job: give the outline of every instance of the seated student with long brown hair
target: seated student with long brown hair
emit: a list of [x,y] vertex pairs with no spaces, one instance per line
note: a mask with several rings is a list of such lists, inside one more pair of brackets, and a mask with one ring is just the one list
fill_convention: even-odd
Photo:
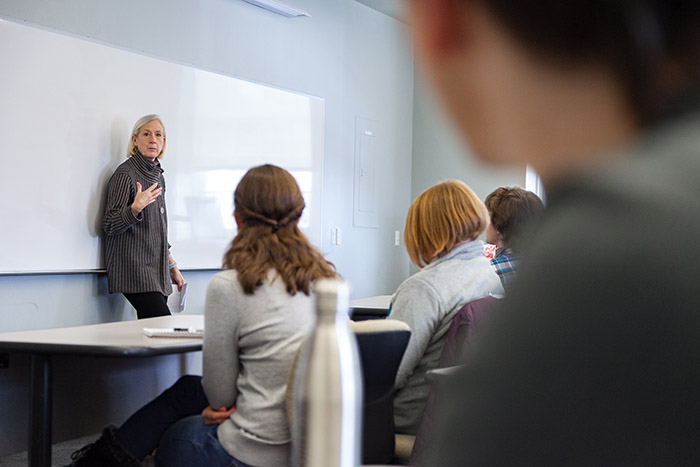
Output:
[[314,322],[314,302],[310,292],[313,280],[336,276],[333,265],[325,260],[300,231],[297,224],[304,208],[304,202],[297,183],[287,171],[270,165],[251,168],[241,180],[234,194],[235,217],[239,230],[224,257],[224,270],[211,278],[206,296],[203,353],[203,377],[185,376],[165,392],[131,416],[120,428],[108,427],[97,442],[75,453],[75,466],[140,465],[140,461],[156,449],[155,463],[167,467],[200,465],[243,466],[251,465],[276,467],[289,464],[290,437],[284,402],[287,377],[293,357],[303,339],[310,333]]
[[411,337],[398,371],[395,387],[394,409],[396,431],[415,435],[428,397],[429,387],[424,374],[438,365],[446,333],[454,316],[461,307],[492,292],[501,293],[502,289],[497,274],[483,255],[484,243],[476,238],[487,228],[488,216],[485,206],[468,186],[460,181],[446,181],[433,186],[419,195],[409,208],[406,221],[404,236],[407,252],[413,264],[421,270],[406,280],[399,286],[392,299],[389,318],[405,322],[411,328]]

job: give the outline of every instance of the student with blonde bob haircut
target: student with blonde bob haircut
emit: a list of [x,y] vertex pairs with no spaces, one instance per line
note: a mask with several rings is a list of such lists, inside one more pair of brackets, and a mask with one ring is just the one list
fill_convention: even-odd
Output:
[[489,223],[486,207],[468,186],[459,181],[446,181],[431,187],[417,197],[410,207],[407,216],[404,238],[407,251],[412,262],[421,270],[402,283],[393,296],[389,318],[405,322],[411,329],[411,336],[397,375],[394,404],[396,431],[415,435],[430,389],[424,377],[426,372],[437,367],[444,342],[445,335],[453,318],[459,309],[471,301],[502,291],[499,280],[489,262],[483,255],[484,243],[477,239]]
[[404,234],[404,240],[409,257],[414,264],[420,268],[431,262],[433,258],[439,257],[461,243],[468,240],[475,240],[486,228],[488,224],[488,213],[486,208],[473,191],[461,181],[454,180],[440,183],[420,194],[412,204],[407,215]]

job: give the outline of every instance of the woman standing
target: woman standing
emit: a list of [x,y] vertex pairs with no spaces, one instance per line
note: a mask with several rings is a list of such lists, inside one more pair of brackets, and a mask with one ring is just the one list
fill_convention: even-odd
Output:
[[139,319],[168,315],[167,297],[172,291],[171,283],[176,284],[180,290],[185,282],[172,257],[167,239],[167,215],[165,203],[165,180],[159,159],[164,153],[166,141],[164,125],[158,115],[146,115],[135,123],[127,149],[127,160],[118,167],[109,182],[103,226],[106,237],[105,255],[110,293],[122,293],[135,308]]
[[402,433],[415,434],[428,397],[429,387],[424,375],[427,371],[437,368],[446,334],[454,316],[461,307],[472,301],[502,290],[498,277],[483,253],[484,245],[477,237],[485,230],[488,220],[486,208],[470,188],[460,181],[447,181],[433,186],[418,196],[409,209],[404,233],[406,249],[413,264],[421,270],[402,283],[393,296],[389,318],[405,322],[411,329],[411,337],[399,368],[395,385],[394,409],[396,430]]
[[241,180],[234,194],[235,218],[239,230],[224,257],[224,271],[213,276],[208,286],[205,309],[205,330],[203,346],[203,377],[185,376],[157,398],[132,415],[120,428],[108,427],[97,442],[73,453],[74,467],[138,466],[142,460],[156,449],[155,463],[160,466],[245,466],[273,467],[289,465],[290,436],[285,407],[285,395],[288,373],[298,347],[313,329],[315,304],[310,288],[316,279],[336,277],[335,270],[309,242],[297,226],[305,205],[300,190],[291,174],[276,166],[266,165],[250,169]]

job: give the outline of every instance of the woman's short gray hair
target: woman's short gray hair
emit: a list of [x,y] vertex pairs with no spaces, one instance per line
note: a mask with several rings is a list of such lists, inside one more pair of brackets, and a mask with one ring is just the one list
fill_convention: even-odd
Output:
[[162,157],[165,151],[166,145],[166,134],[165,127],[159,115],[155,114],[150,114],[140,118],[134,125],[131,135],[130,135],[127,147],[126,156],[128,158],[137,153],[137,149],[135,145],[134,146],[133,136],[138,136],[141,129],[144,125],[151,121],[156,120],[160,123],[163,129],[163,135],[164,139],[160,154],[159,153],[158,158]]

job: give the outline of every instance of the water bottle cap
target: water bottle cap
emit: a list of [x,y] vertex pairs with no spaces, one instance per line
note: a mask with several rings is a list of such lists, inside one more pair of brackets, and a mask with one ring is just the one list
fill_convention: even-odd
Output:
[[318,279],[314,285],[314,292],[317,302],[317,308],[321,311],[327,311],[335,313],[336,310],[348,311],[349,305],[349,286],[347,282],[339,279]]

